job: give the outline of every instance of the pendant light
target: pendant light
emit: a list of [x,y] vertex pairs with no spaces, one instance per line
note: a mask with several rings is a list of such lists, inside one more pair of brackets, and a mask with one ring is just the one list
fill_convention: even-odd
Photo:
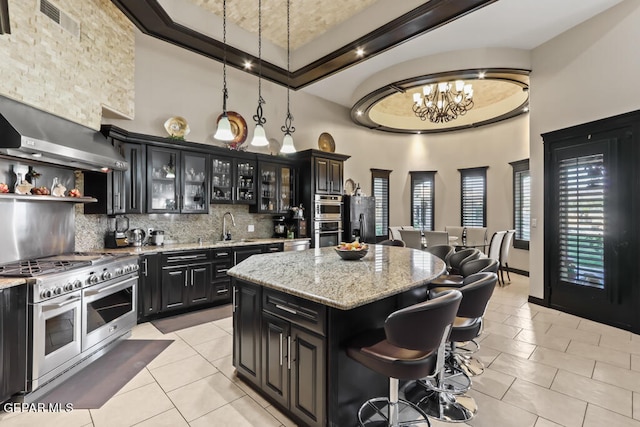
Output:
[[295,128],[292,124],[293,120],[290,110],[290,0],[287,0],[287,74],[287,113],[284,126],[281,127],[281,130],[284,134],[283,143],[280,152],[283,153],[292,153],[296,152],[292,136],[291,134],[295,132]]
[[256,123],[253,138],[251,142],[251,146],[268,146],[269,143],[266,137],[265,131],[263,126],[266,122],[266,120],[263,116],[263,111],[262,106],[265,102],[261,95],[261,6],[262,0],[258,0],[258,11],[259,15],[258,32],[258,39],[259,43],[258,50],[258,105],[256,113],[253,117],[253,119]]
[[223,60],[223,113],[217,125],[217,129],[214,135],[215,139],[223,141],[232,141],[235,137],[231,129],[231,125],[227,113],[226,102],[228,97],[228,93],[226,79],[226,54],[227,50],[226,39],[226,0],[223,0],[223,43],[224,47]]

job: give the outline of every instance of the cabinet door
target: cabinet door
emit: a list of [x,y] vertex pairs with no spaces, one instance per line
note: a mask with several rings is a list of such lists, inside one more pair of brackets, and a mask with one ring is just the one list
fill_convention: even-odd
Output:
[[211,300],[211,263],[204,263],[190,266],[188,271],[190,288],[189,295],[189,304],[200,304],[208,302]]
[[279,192],[278,207],[280,212],[287,213],[295,204],[295,190],[294,173],[293,168],[284,166],[279,167]]
[[124,213],[145,213],[145,188],[144,184],[145,172],[146,147],[142,144],[130,143],[121,143],[121,152],[130,166],[128,170],[123,173],[124,177],[124,181],[122,185],[122,190],[124,206]]
[[235,194],[235,201],[236,203],[253,205],[256,204],[256,161],[236,159],[235,166],[235,177],[236,181]]
[[244,247],[234,249],[234,266],[246,259],[255,254],[263,253],[263,249],[262,246],[250,246]]
[[234,183],[233,172],[233,162],[232,158],[226,157],[212,156],[211,165],[211,202],[217,204],[232,203],[233,199],[233,187]]
[[18,286],[0,290],[0,402],[3,402],[13,395],[25,389],[27,351],[27,286]]
[[279,170],[278,165],[269,163],[260,163],[259,180],[259,198],[258,211],[264,213],[277,213],[279,204],[278,201],[278,183],[277,185]]
[[180,209],[179,203],[180,197],[178,180],[180,165],[179,161],[180,157],[179,151],[149,146],[147,148],[147,213],[178,213]]
[[189,293],[188,267],[184,266],[182,267],[162,268],[162,306],[163,310],[171,310],[185,307],[188,301]]
[[324,364],[326,360],[324,339],[295,326],[291,326],[291,341],[292,354],[290,378],[291,384],[290,411],[311,426],[325,426],[325,397],[326,389]]
[[182,185],[181,208],[181,213],[208,213],[209,204],[208,199],[208,155],[188,152],[182,152]]
[[143,256],[141,260],[141,265],[139,282],[138,303],[138,317],[139,321],[152,314],[158,313],[161,309],[161,298],[162,294],[161,289],[160,266],[160,254],[149,254]]
[[343,180],[343,161],[331,160],[329,162],[329,189],[330,193],[335,194],[342,194]]
[[213,252],[212,273],[212,301],[229,301],[230,297],[230,278],[227,274],[227,272],[232,265],[231,249],[227,250],[218,250]]
[[246,282],[236,281],[234,287],[234,311],[233,315],[234,327],[234,365],[239,373],[245,378],[259,387],[261,383],[260,367],[261,337],[260,329],[261,323],[261,288],[256,285],[250,284]]
[[329,176],[330,172],[329,161],[328,159],[316,158],[314,162],[315,177],[315,191],[318,193],[330,193],[329,182]]
[[291,343],[290,330],[289,322],[271,315],[263,313],[262,318],[262,380],[261,389],[275,400],[284,406],[288,406],[289,394],[289,371],[291,364],[288,351]]

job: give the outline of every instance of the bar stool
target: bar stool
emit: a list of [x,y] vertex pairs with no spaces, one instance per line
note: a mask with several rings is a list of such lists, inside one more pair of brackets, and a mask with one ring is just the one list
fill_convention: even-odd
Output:
[[[464,394],[471,387],[471,382],[466,374],[460,367],[456,358],[456,342],[472,340],[477,337],[481,329],[483,316],[498,279],[496,273],[485,272],[469,276],[470,283],[458,289],[463,294],[449,338],[449,348],[447,353],[445,365],[439,370],[437,374],[417,381],[414,386],[405,387],[404,394],[410,401],[414,403],[429,416],[444,421],[465,422],[474,417],[477,411],[477,406],[473,398]],[[439,293],[433,297],[438,298]],[[450,292],[449,289],[442,292]]]
[[404,426],[419,423],[430,424],[425,413],[412,403],[399,399],[399,380],[416,380],[435,373],[439,356],[439,350],[443,348],[447,339],[462,297],[460,291],[450,290],[442,293],[435,298],[394,312],[387,317],[383,329],[365,332],[354,339],[347,349],[348,356],[372,370],[389,378],[389,397],[379,397],[368,400],[358,410],[358,419],[361,426]]
[[485,257],[468,261],[463,263],[460,268],[460,274],[453,274],[443,275],[431,281],[428,287],[430,289],[438,287],[451,287],[451,288],[463,286],[464,279],[469,276],[481,272],[490,272],[497,273],[499,269],[499,260]]

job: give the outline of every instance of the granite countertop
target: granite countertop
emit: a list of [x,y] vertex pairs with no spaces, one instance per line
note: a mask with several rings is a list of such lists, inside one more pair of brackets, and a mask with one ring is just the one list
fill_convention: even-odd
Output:
[[191,243],[185,243],[165,244],[160,246],[148,245],[138,247],[130,246],[112,249],[105,248],[96,250],[96,252],[121,253],[134,254],[147,254],[171,251],[180,251],[189,250],[225,248],[256,245],[302,241],[309,241],[309,238],[286,239],[280,238],[258,238],[254,239],[241,239],[226,241],[212,241],[200,243],[195,242]]
[[23,285],[26,284],[26,279],[22,277],[9,277],[5,278],[0,278],[0,290],[5,288],[9,288],[15,286]]
[[229,270],[227,274],[234,277],[339,309],[348,310],[428,283],[445,271],[445,263],[429,253],[413,249],[380,245],[370,245],[368,254],[359,261],[346,261],[341,259],[332,247],[311,249],[302,251],[254,255]]

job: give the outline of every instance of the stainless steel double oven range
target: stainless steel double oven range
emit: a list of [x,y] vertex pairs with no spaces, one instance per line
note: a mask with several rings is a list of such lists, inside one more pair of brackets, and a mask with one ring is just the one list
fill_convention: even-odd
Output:
[[343,229],[342,225],[343,209],[343,205],[342,196],[338,195],[315,195],[314,202],[314,216],[313,220],[314,234],[314,241],[315,247],[320,247],[337,246],[341,241]]
[[128,336],[137,319],[138,256],[121,254],[73,253],[24,261],[19,261],[0,266],[0,276],[26,277],[28,289],[28,329],[29,333],[27,371],[25,386],[25,400],[32,401],[104,353],[120,339]]

